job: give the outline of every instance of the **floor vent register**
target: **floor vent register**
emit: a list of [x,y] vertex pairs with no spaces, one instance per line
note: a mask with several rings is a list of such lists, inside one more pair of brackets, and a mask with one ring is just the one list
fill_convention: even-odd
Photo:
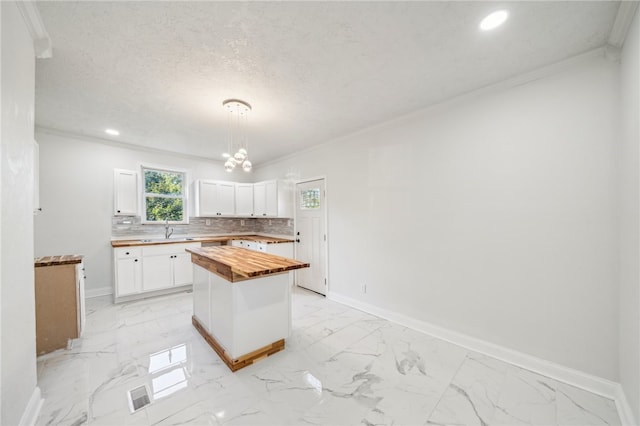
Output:
[[150,400],[148,391],[146,386],[144,385],[128,391],[128,396],[129,408],[132,414],[133,413],[142,408],[150,404]]

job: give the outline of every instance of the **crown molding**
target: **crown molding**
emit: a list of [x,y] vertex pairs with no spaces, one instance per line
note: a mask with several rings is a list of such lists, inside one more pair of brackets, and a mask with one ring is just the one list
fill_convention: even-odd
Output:
[[35,54],[37,58],[52,58],[52,41],[45,27],[38,9],[34,1],[28,0],[24,1],[17,1],[15,2],[23,17],[25,23],[33,40]]
[[638,7],[638,0],[629,0],[625,1],[621,1],[618,10],[615,21],[608,40],[608,44],[614,47],[620,48],[624,43],[627,33],[635,15],[636,10]]

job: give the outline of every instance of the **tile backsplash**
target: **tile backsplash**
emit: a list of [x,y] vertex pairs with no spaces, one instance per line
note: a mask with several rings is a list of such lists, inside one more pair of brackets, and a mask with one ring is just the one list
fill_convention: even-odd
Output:
[[[181,225],[173,224],[169,226],[174,229],[173,236],[186,236],[209,235],[239,233],[261,233],[279,235],[288,235],[293,236],[293,220],[284,218],[212,218],[190,217],[189,224]],[[140,216],[112,216],[112,237],[143,236],[164,236],[165,228],[163,224],[141,224]]]

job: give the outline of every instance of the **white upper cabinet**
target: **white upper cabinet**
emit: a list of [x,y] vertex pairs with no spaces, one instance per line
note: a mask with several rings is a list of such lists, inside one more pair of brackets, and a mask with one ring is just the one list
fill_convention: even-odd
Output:
[[254,183],[253,193],[254,199],[253,204],[254,202],[254,212],[256,217],[261,217],[266,214],[266,204],[265,206],[266,198],[266,186],[265,182]]
[[236,215],[239,216],[254,217],[254,184],[250,183],[236,183],[236,195]]
[[254,212],[256,217],[278,217],[278,184],[276,180],[270,180],[272,181],[259,182],[254,184]]
[[279,214],[278,185],[277,181],[273,180],[265,182],[265,205],[264,216],[277,217]]
[[272,180],[255,183],[241,183],[207,180],[196,180],[194,184],[195,190],[195,216],[202,217],[230,216],[245,217],[268,217],[293,218],[292,192],[285,183]]
[[235,198],[236,184],[232,182],[218,181],[198,180],[194,183],[195,187],[195,215],[201,217],[230,216],[235,216]]
[[114,215],[120,215],[133,216],[138,214],[137,207],[137,202],[138,198],[137,187],[138,181],[137,176],[137,172],[128,170],[114,169]]

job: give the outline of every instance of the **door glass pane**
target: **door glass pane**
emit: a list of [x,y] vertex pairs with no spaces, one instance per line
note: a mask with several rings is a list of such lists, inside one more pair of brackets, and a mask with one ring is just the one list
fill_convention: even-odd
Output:
[[307,209],[316,209],[320,208],[320,189],[318,188],[311,189],[301,190],[300,195],[300,208],[304,210]]

